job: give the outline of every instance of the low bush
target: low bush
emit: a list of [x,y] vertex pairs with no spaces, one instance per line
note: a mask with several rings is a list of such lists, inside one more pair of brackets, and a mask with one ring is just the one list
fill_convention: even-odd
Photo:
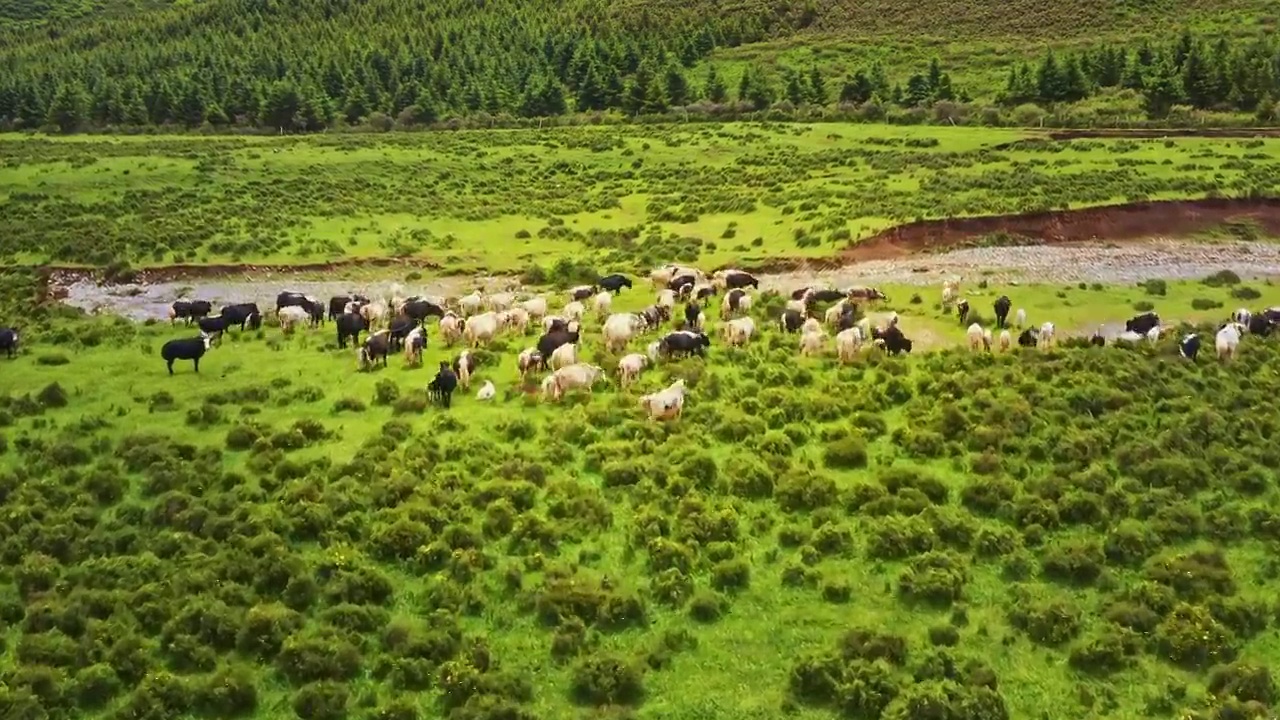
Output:
[[613,705],[637,705],[642,701],[644,693],[642,670],[634,663],[619,656],[606,654],[587,657],[578,663],[573,670],[571,682],[573,696],[579,703],[598,706]]

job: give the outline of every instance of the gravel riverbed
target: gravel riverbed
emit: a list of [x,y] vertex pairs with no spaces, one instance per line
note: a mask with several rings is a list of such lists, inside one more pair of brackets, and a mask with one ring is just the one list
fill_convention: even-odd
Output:
[[[900,283],[925,286],[938,284],[945,278],[959,276],[969,279],[985,278],[994,283],[1076,282],[1133,283],[1149,279],[1198,279],[1226,269],[1245,277],[1280,276],[1280,245],[1252,242],[1208,244],[1159,239],[1145,243],[970,248],[893,260],[866,261],[831,270],[761,275],[761,288],[785,291],[816,282],[840,285]],[[335,279],[319,281],[281,277],[202,279],[179,282],[101,286],[89,280],[52,281],[63,302],[93,312],[117,314],[139,320],[166,318],[172,301],[182,298],[203,298],[215,303],[255,301],[265,308],[274,306],[274,298],[282,289],[303,292],[323,299],[353,291],[373,296],[389,296],[398,285],[401,293],[443,297],[464,294],[476,288],[492,292],[514,287],[514,277],[448,277],[407,283],[388,278],[382,281]]]

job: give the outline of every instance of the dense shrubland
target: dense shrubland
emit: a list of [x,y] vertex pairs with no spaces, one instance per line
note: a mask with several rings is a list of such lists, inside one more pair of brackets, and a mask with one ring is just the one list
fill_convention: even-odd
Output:
[[[888,225],[926,218],[1025,212],[1171,197],[1267,195],[1280,183],[1275,141],[1025,141],[998,147],[1020,136],[995,132],[982,144],[958,130],[919,132],[845,125],[726,124],[686,127],[574,128],[549,131],[465,132],[433,135],[339,136],[261,140],[221,138],[78,142],[29,139],[0,141],[0,164],[13,172],[0,200],[0,258],[98,264],[121,276],[121,262],[140,264],[211,261],[322,261],[356,255],[425,257],[457,270],[528,270],[527,283],[593,280],[596,266],[643,271],[660,262],[755,262],[772,256],[825,255]],[[1261,232],[1243,221],[1232,231],[1244,239]]]
[[[1265,717],[1277,699],[1267,651],[1277,635],[1275,542],[1280,542],[1275,466],[1277,340],[1249,340],[1234,363],[1181,361],[1170,337],[1157,348],[1071,348],[995,356],[953,351],[895,359],[873,355],[844,368],[825,358],[794,367],[794,343],[772,331],[747,350],[712,349],[711,358],[667,364],[642,378],[646,388],[683,376],[693,392],[681,422],[646,423],[630,397],[609,389],[547,407],[512,394],[490,409],[463,397],[451,411],[402,412],[373,400],[388,383],[404,398],[426,378],[395,367],[353,379],[350,357],[322,346],[271,349],[267,330],[228,340],[199,375],[164,376],[153,347],[176,331],[36,308],[23,286],[5,306],[35,318],[26,355],[0,366],[7,389],[0,400],[0,618],[4,631],[0,708],[5,718],[336,717],[550,718],[605,705],[663,717],[715,703],[724,712],[801,710],[822,716],[916,718],[927,711],[972,720],[1088,713],[1118,717]],[[55,347],[70,359],[66,365],[35,364],[31,354]],[[101,375],[123,360],[136,378]]]

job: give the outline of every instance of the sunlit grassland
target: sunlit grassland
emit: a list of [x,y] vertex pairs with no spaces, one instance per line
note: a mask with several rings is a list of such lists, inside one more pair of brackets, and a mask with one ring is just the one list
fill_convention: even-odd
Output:
[[12,261],[148,265],[239,262],[314,263],[350,257],[413,256],[463,270],[502,272],[552,264],[562,258],[633,268],[676,259],[713,265],[760,262],[776,257],[823,257],[895,224],[921,219],[1073,208],[1137,200],[1266,193],[1280,185],[1280,142],[1272,140],[1125,140],[1011,145],[1032,131],[832,124],[804,125],[745,124],[632,127],[233,139],[157,137],[45,139],[5,136],[0,142],[0,254]]

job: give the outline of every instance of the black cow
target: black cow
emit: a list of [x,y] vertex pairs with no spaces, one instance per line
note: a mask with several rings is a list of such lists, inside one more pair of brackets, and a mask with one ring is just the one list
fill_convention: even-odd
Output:
[[660,341],[659,348],[660,354],[666,357],[678,355],[691,355],[695,354],[701,357],[705,357],[705,349],[710,346],[710,341],[707,335],[699,332],[685,331],[679,331],[668,334]]
[[965,326],[970,310],[970,306],[967,300],[962,299],[956,304],[956,308],[960,324]]
[[277,315],[284,307],[299,307],[306,311],[313,327],[321,325],[325,318],[325,308],[323,304],[302,293],[285,291],[278,294],[277,299]]
[[684,308],[684,312],[686,327],[691,330],[696,330],[699,326],[699,320],[702,314],[702,310],[700,306],[693,302],[688,302]]
[[1261,337],[1268,336],[1275,325],[1274,321],[1269,320],[1264,313],[1259,313],[1251,316],[1248,325],[1249,332],[1254,335]]
[[445,408],[449,408],[451,403],[451,396],[458,384],[457,376],[447,362],[441,361],[436,375],[428,385],[428,391],[429,397],[440,402]]
[[1136,316],[1126,321],[1125,326],[1125,330],[1134,332],[1145,336],[1151,329],[1160,326],[1160,321],[1159,316],[1153,312],[1148,312]]
[[212,337],[218,336],[225,332],[230,324],[224,316],[220,315],[215,317],[208,317],[197,319],[197,325],[203,334]]
[[17,330],[13,328],[0,328],[0,350],[5,351],[7,359],[11,359],[17,354],[19,347],[19,336]]
[[1038,339],[1039,331],[1033,328],[1028,328],[1019,335],[1017,341],[1020,347],[1036,347],[1038,343]]
[[708,299],[717,293],[715,286],[703,286],[705,287],[698,288],[695,294],[695,300],[700,301],[705,308]]
[[368,323],[359,313],[348,313],[337,317],[337,341],[339,349],[345,349],[347,345],[347,340],[351,339],[354,343],[358,343],[360,333],[369,329]]
[[696,283],[696,277],[691,274],[683,274],[673,278],[673,279],[668,282],[667,287],[668,289],[679,292],[684,285],[692,285]]
[[176,360],[193,360],[194,371],[198,373],[200,359],[210,347],[210,338],[201,336],[196,338],[178,339],[168,341],[161,347],[161,356],[165,360],[169,374],[174,375],[173,365]]
[[463,373],[463,361],[465,357],[465,369],[468,376],[474,373],[478,366],[479,362],[475,354],[468,351],[461,354],[452,361],[452,369],[455,374],[461,376]]
[[349,296],[335,296],[330,298],[328,312],[328,319],[334,320],[344,314],[347,305],[352,302],[360,304],[365,304],[369,303],[369,298],[356,294]]
[[553,330],[540,337],[536,346],[538,352],[542,359],[542,368],[546,369],[548,361],[554,351],[563,345],[579,342],[579,333],[566,330]]
[[679,300],[684,301],[688,300],[692,295],[693,291],[696,285],[691,281],[674,288],[675,297]]
[[888,296],[877,288],[871,287],[863,287],[855,286],[849,288],[845,291],[849,299],[854,300],[877,301],[888,301]]
[[562,318],[556,317],[551,320],[551,324],[546,329],[546,333],[563,332],[568,331],[569,321]]
[[1090,345],[1098,347],[1104,347],[1106,343],[1105,337],[1101,333],[1100,331],[1096,331],[1090,338]]
[[390,338],[389,339],[391,351],[395,351],[402,348],[404,340],[408,335],[418,324],[417,320],[407,315],[400,315],[391,320],[389,327]]
[[211,303],[203,300],[187,301],[180,300],[174,302],[171,307],[170,317],[171,323],[177,319],[183,319],[189,324],[193,320],[205,317],[209,315],[212,309]]
[[594,284],[589,286],[581,286],[571,290],[571,298],[575,301],[582,301],[591,297],[597,293],[597,288]]
[[872,338],[883,342],[884,347],[888,354],[895,356],[901,353],[910,353],[913,346],[912,341],[906,337],[898,326],[894,325],[883,330],[872,328]]
[[792,300],[803,300],[812,290],[812,288],[806,286],[793,291],[790,296]]
[[856,326],[858,319],[858,310],[856,305],[845,305],[841,313],[837,323],[837,333]]
[[1184,357],[1193,361],[1197,359],[1196,358],[1201,346],[1201,341],[1197,333],[1192,333],[1185,336],[1180,343],[1180,354]]
[[806,319],[805,315],[798,311],[791,309],[784,310],[780,318],[780,324],[783,330],[788,333],[794,333],[799,331]]
[[743,297],[747,295],[746,291],[741,289],[734,289],[729,291],[727,296],[729,309],[733,312],[737,312],[740,306],[741,300]]
[[759,281],[753,276],[744,272],[729,273],[725,277],[725,284],[726,288],[731,289],[743,288],[749,286],[759,289]]
[[615,295],[620,293],[622,288],[632,288],[632,281],[624,275],[620,274],[612,274],[598,279],[597,285],[605,290],[614,293]]
[[404,315],[420,322],[424,321],[429,317],[438,317],[443,318],[446,311],[443,308],[429,301],[420,299],[410,299],[404,303],[402,311]]
[[822,289],[814,292],[808,302],[811,304],[816,303],[829,303],[847,299],[848,295],[844,291],[832,289]]
[[257,329],[261,325],[260,312],[256,303],[241,303],[222,307],[220,314],[226,321],[228,329],[235,324],[243,331],[247,323],[253,329]]
[[392,342],[389,331],[384,330],[373,334],[368,337],[358,352],[358,361],[362,367],[371,367],[375,365],[378,359],[382,360],[383,367],[387,367],[387,359],[392,346]]
[[670,308],[666,306],[651,305],[639,313],[640,316],[644,321],[648,329],[654,329],[660,326],[664,322],[670,319]]
[[1003,295],[995,301],[993,305],[994,312],[996,319],[996,325],[998,329],[1002,329],[1006,327],[1008,315],[1011,309],[1012,304],[1010,299],[1007,295]]

